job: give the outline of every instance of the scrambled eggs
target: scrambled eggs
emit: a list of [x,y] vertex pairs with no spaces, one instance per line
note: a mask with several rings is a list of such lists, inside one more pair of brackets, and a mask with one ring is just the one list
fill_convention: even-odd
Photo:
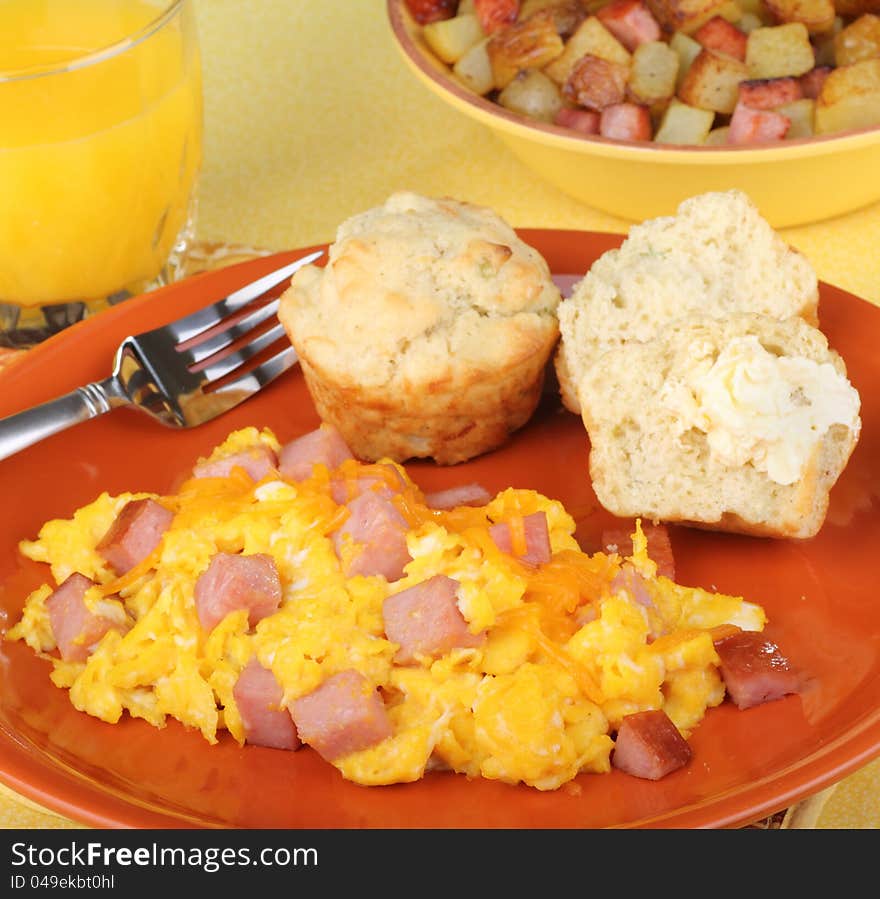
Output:
[[[288,705],[338,671],[354,668],[381,690],[394,731],[370,749],[353,752],[333,762],[345,778],[367,785],[415,781],[435,767],[550,791],[584,772],[608,772],[616,728],[626,714],[662,708],[686,737],[725,695],[712,630],[728,624],[760,631],[766,620],[761,608],[740,598],[683,586],[657,574],[640,525],[634,530],[632,554],[583,553],[574,537],[575,523],[562,504],[530,490],[507,488],[484,507],[434,511],[398,465],[406,486],[395,500],[411,528],[406,539],[411,557],[402,579],[390,584],[381,576],[345,578],[329,536],[348,512],[331,498],[328,469],[318,464],[309,480],[294,484],[272,475],[255,484],[240,468],[227,477],[187,480],[175,496],[154,497],[176,514],[156,553],[118,579],[94,549],[125,503],[148,494],[102,495],[68,519],[46,522],[36,540],[20,543],[25,557],[49,564],[56,584],[77,571],[97,582],[85,595],[86,606],[125,626],[107,632],[84,663],[59,660],[45,602],[55,587],[47,583],[32,593],[8,638],[23,641],[53,664],[52,682],[67,690],[76,709],[115,724],[125,712],[161,728],[169,715],[216,743],[224,729],[241,744],[246,738],[232,688],[252,654],[276,675]],[[441,573],[459,581],[458,605],[472,633],[487,633],[480,647],[455,649],[432,662],[402,666],[393,661],[397,646],[384,634],[382,609],[385,598]],[[194,604],[194,583],[215,552],[271,554],[284,585],[281,607],[250,630],[245,611],[231,612],[208,634],[200,627]],[[489,524],[539,511],[547,514],[552,560],[532,570],[498,549],[488,535]],[[277,451],[280,445],[272,431],[247,428],[230,435],[211,455],[218,457],[261,442]],[[615,579],[625,565],[638,571],[651,601],[639,600]],[[351,461],[354,477],[377,468]]]

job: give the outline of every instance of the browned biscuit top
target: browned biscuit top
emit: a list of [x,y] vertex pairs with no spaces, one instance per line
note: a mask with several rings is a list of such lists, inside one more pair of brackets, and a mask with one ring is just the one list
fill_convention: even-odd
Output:
[[397,192],[382,205],[350,218],[340,226],[325,269],[311,266],[298,271],[283,298],[279,316],[300,356],[338,383],[350,383],[368,389],[385,386],[398,389],[421,385],[470,383],[483,372],[506,368],[539,354],[549,354],[559,332],[555,310],[561,299],[545,260],[491,209],[451,199],[433,199],[409,192]]

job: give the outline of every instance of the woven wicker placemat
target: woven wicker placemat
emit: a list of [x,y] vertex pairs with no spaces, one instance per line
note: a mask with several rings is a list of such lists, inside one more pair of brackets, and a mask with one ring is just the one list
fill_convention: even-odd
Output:
[[[195,244],[191,249],[186,268],[186,274],[191,275],[267,255],[273,251],[244,246],[205,242]],[[780,812],[747,825],[748,828],[761,829],[811,829],[815,827],[824,806],[834,789],[832,786]],[[5,366],[11,364],[26,352],[25,350],[11,350],[0,347],[0,371]]]

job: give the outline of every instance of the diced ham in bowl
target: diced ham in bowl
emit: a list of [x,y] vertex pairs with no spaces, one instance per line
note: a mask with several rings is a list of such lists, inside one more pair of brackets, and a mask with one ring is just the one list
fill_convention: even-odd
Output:
[[[787,138],[827,134],[880,125],[880,30],[875,23],[877,10],[861,4],[835,10],[831,2],[812,6],[806,14],[800,4],[762,3],[757,6],[689,4],[680,0],[613,0],[599,4],[520,2],[516,0],[476,0],[460,4],[445,0],[402,0],[421,28],[422,39],[460,85],[528,120],[553,123],[582,135],[600,134],[611,139],[695,145],[761,145]],[[778,82],[747,106],[773,115],[737,116],[736,127],[727,133],[738,84]],[[606,126],[595,131],[593,118],[618,105],[636,107],[625,116],[607,116]],[[800,85],[797,96],[782,85],[784,81]],[[701,112],[708,117],[703,127],[695,126]],[[810,102],[795,109],[789,105],[804,98]]]

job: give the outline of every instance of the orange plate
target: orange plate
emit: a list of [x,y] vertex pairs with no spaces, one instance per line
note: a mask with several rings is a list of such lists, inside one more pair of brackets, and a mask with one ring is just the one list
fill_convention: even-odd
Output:
[[[834,490],[828,518],[819,536],[806,542],[777,541],[671,528],[679,582],[741,594],[767,608],[768,632],[812,679],[804,693],[741,712],[728,703],[709,712],[690,740],[695,754],[691,764],[655,783],[621,774],[583,775],[555,793],[435,772],[414,784],[367,788],[352,784],[308,749],[293,753],[239,746],[226,735],[213,747],[174,721],[161,731],[131,718],[111,726],[79,712],[49,679],[49,666],[19,642],[0,645],[0,779],[19,793],[83,823],[99,826],[284,828],[425,827],[728,827],[760,819],[836,781],[880,754],[880,609],[873,566],[880,543],[880,356],[880,310],[840,290],[822,284],[822,324],[832,344],[842,353],[863,402],[863,435],[848,467]],[[0,606],[7,627],[18,618],[26,593],[47,578],[43,567],[22,559],[15,549],[20,538],[33,538],[47,519],[67,516],[102,491],[169,491],[188,467],[236,427],[269,426],[285,441],[319,423],[298,370],[291,370],[259,396],[220,419],[188,432],[168,431],[134,410],[120,410],[49,439],[0,464],[4,514],[0,518]],[[44,343],[0,376],[0,417],[107,375],[120,338],[180,316],[304,251],[246,263],[195,278],[114,308]],[[415,480],[427,489],[478,480],[494,491],[510,485],[537,490],[563,501],[579,521],[578,535],[587,550],[611,518],[596,505],[587,474],[588,444],[579,419],[561,410],[552,390],[533,420],[500,450],[464,465],[442,469],[423,462],[409,466]],[[522,229],[521,236],[545,255],[554,272],[581,272],[622,238],[614,235]]]

